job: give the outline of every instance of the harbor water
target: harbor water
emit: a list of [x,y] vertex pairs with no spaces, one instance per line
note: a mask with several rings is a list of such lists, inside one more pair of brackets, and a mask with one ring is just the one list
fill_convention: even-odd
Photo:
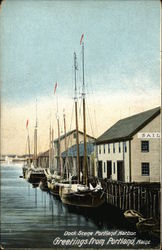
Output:
[[[22,165],[11,164],[9,165],[1,165],[1,245],[5,248],[53,248],[54,246],[53,241],[58,237],[62,237],[66,238],[66,234],[72,234],[76,236],[79,232],[85,233],[86,232],[104,232],[102,231],[111,232],[124,232],[131,231],[136,235],[135,229],[126,221],[121,211],[114,207],[104,204],[102,207],[94,209],[83,209],[81,210],[63,205],[59,198],[55,197],[48,192],[43,191],[38,187],[34,187],[24,179],[19,177],[22,176]],[[111,244],[106,247],[111,248]],[[58,243],[57,247],[61,247]],[[130,250],[131,246],[128,247]],[[151,247],[152,243],[149,246]]]

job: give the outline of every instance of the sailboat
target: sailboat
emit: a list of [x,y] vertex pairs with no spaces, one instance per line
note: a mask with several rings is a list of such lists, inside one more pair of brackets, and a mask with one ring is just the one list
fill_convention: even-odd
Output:
[[[50,169],[52,168],[54,164],[53,159],[53,149],[54,151],[53,144],[53,128],[52,130],[52,134],[51,134],[51,126],[50,124],[49,142],[49,169],[47,169],[44,171],[47,179],[47,185],[49,189],[51,194],[58,196],[59,196],[59,190],[60,182],[61,184],[64,180],[63,179],[63,173],[61,155],[61,149],[60,132],[60,124],[58,112],[58,96],[57,99],[57,112],[56,117],[57,121],[58,133],[58,160],[57,171],[55,171],[54,170],[55,169]],[[57,83],[57,81],[54,88],[54,94],[56,93]],[[52,171],[53,171],[55,172],[52,175]],[[52,135],[52,137],[51,139],[51,135]]]
[[56,118],[57,118],[58,134],[58,154],[59,156],[58,165],[60,169],[59,170],[60,173],[59,174],[55,173],[54,178],[52,178],[50,189],[50,192],[55,195],[59,196],[59,183],[61,179],[62,172],[62,168],[61,153],[61,149],[60,134],[60,126],[58,112],[58,101],[57,104],[57,113]]
[[30,153],[30,140],[28,127],[29,121],[27,118],[26,125],[27,135],[27,139],[28,153],[28,158],[26,162],[25,160],[22,168],[23,176],[23,178],[26,178],[27,173],[29,168],[30,168],[31,161],[30,156],[31,156]]
[[83,183],[81,183],[80,173],[79,156],[79,147],[78,130],[78,126],[77,105],[77,97],[76,76],[77,64],[76,59],[76,55],[74,52],[74,61],[75,83],[75,99],[74,97],[75,105],[76,129],[76,134],[77,154],[78,177],[78,183],[76,184],[68,184],[61,187],[60,188],[59,192],[61,199],[64,204],[73,206],[82,207],[97,207],[103,204],[104,202],[104,192],[99,182],[96,187],[94,187],[89,183],[88,178],[88,172],[87,155],[87,151],[86,130],[86,118],[85,97],[85,91],[84,70],[84,43],[82,42],[83,38],[83,34],[81,38],[80,44],[82,44],[82,59],[83,81],[83,91],[82,95],[83,103],[83,116],[84,138],[84,155],[83,176]]
[[[51,180],[49,190],[50,188],[50,192],[54,195],[59,196],[59,193],[60,187],[64,187],[65,186],[69,183],[69,179],[67,178],[69,174],[69,170],[67,164],[67,158],[66,156],[64,167],[63,166],[61,156],[61,146],[60,135],[60,131],[59,118],[57,114],[58,133],[58,154],[59,162],[58,160],[59,166],[59,174],[55,173],[54,174]],[[64,124],[65,142],[65,149],[67,152],[67,140],[66,131],[66,127],[65,112],[63,115]]]
[[[45,169],[44,168],[44,172],[46,177],[47,186],[49,190],[51,188],[51,184],[52,180],[54,177],[51,172],[51,170],[53,159],[53,128],[52,131],[52,138],[51,137],[51,125],[50,123],[49,134],[49,168]],[[51,138],[52,140],[52,142],[51,142]],[[51,148],[51,143],[52,145],[52,146]]]
[[[41,179],[45,178],[44,169],[43,169],[37,165],[37,127],[38,129],[37,122],[37,99],[36,102],[36,118],[34,132],[34,152],[32,164],[30,157],[29,157],[28,167],[28,171],[27,169],[25,176],[28,182],[33,183],[39,183]],[[29,152],[29,156],[30,156],[30,149],[29,132],[28,135],[28,142]],[[28,126],[27,127],[28,129]]]
[[[48,152],[49,160],[48,164],[49,164],[48,168],[44,169],[45,178],[44,178],[41,180],[39,185],[40,189],[42,189],[44,191],[48,191],[51,187],[51,183],[53,176],[51,173],[51,170],[53,158],[53,145],[52,141],[53,143],[53,127],[52,130],[52,138],[51,137],[51,125],[50,123],[49,134],[49,150],[46,152]],[[52,148],[51,145],[51,143],[52,144]],[[51,138],[52,140],[51,142]]]

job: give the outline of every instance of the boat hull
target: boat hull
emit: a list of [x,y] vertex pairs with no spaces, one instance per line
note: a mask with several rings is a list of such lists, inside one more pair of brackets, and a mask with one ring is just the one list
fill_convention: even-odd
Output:
[[26,166],[22,168],[23,176],[24,179],[26,175],[26,173],[28,170],[28,168]]
[[96,191],[89,191],[83,192],[72,192],[66,193],[63,188],[60,192],[60,196],[63,203],[67,205],[75,206],[80,207],[98,207],[102,205],[105,201],[104,197],[103,192],[102,190]]
[[60,196],[60,189],[61,189],[67,185],[68,187],[69,185],[70,184],[66,181],[62,182],[58,182],[52,183],[51,181],[50,186],[50,193],[57,196]]
[[44,179],[42,179],[39,184],[40,189],[43,191],[48,191],[48,187],[46,178]]
[[39,183],[44,177],[45,179],[45,174],[43,173],[29,173],[31,174],[27,177],[27,181],[31,183]]
[[47,185],[48,189],[51,189],[51,180],[47,180]]
[[50,187],[50,193],[54,195],[59,196],[59,185],[57,184],[52,184],[51,182]]

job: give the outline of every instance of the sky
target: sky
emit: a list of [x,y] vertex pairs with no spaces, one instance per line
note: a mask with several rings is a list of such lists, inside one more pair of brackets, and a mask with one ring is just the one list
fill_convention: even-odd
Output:
[[[78,61],[77,84],[78,85],[80,130],[82,130],[81,103],[82,77],[80,36],[84,33],[85,58],[85,74],[87,113],[87,121],[88,133],[96,137],[100,135],[117,121],[122,118],[160,105],[160,0],[146,1],[133,1],[129,0],[103,1],[81,1],[29,0],[6,0],[1,4],[0,15],[0,44],[1,64],[0,71],[1,93],[1,153],[12,153],[21,154],[25,152],[26,139],[27,135],[25,125],[29,118],[29,130],[32,142],[35,119],[35,101],[37,97],[38,119],[38,151],[43,151],[48,148],[49,128],[50,120],[54,128],[54,136],[57,137],[56,118],[56,100],[58,97],[59,116],[62,125],[63,108],[67,118],[67,130],[74,128],[73,100],[74,94],[74,78],[73,53],[76,52]],[[57,94],[52,93],[56,80],[58,83]],[[63,124],[60,130],[63,134]]]

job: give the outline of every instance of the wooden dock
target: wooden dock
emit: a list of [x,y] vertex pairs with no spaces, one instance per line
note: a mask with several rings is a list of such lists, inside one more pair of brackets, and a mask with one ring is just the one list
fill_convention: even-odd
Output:
[[151,217],[159,219],[160,217],[160,184],[158,183],[127,183],[109,180],[106,179],[101,181],[103,187],[105,191],[105,196],[106,202],[120,208],[121,210],[125,211],[129,209],[132,209],[137,211],[141,213],[143,216],[148,218]]

